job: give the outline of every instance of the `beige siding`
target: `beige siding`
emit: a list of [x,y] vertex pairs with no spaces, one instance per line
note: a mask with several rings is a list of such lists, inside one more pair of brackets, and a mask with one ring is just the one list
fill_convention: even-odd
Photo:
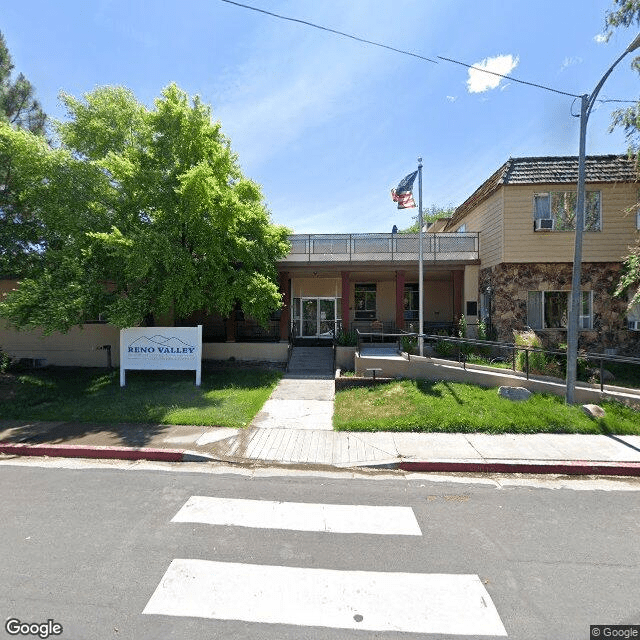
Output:
[[[466,317],[466,301],[476,301],[478,304],[478,311],[479,309],[479,301],[478,297],[479,281],[479,275],[480,267],[476,265],[469,265],[465,267],[464,276],[464,305],[463,312]],[[467,316],[467,320],[474,323],[477,319],[477,316]]]
[[484,267],[496,265],[503,261],[503,220],[502,216],[503,206],[503,188],[499,188],[498,191],[484,201],[460,221],[466,228],[466,232],[480,232],[479,241],[479,258]]
[[[533,199],[535,193],[576,189],[575,185],[551,185],[511,185],[503,188],[504,194],[504,262],[511,263],[536,262],[570,262],[573,258],[575,233],[571,232],[554,231],[550,232],[533,232]],[[638,184],[620,183],[619,184],[587,185],[587,190],[600,190],[601,196],[602,232],[584,232],[583,237],[583,262],[604,262],[619,261],[628,251],[628,247],[633,244],[638,237],[635,213],[626,215],[624,211],[637,202]]]

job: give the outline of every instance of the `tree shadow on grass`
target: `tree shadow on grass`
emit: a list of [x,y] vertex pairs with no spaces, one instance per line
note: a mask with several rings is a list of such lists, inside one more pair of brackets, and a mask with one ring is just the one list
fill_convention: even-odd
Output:
[[203,374],[201,387],[195,387],[195,372],[177,371],[127,371],[127,386],[120,388],[118,371],[102,369],[88,369],[51,367],[44,370],[18,374],[15,379],[15,393],[0,399],[0,416],[11,419],[0,426],[0,440],[11,443],[46,443],[59,444],[75,441],[79,444],[142,447],[173,427],[169,424],[162,424],[169,413],[178,410],[210,410],[221,406],[225,397],[204,397],[209,391],[249,390],[275,384],[282,373],[268,370],[222,370]]
[[436,388],[436,385],[439,384],[437,381],[433,381],[420,379],[415,382],[417,390],[421,393],[425,395],[432,396],[438,398],[442,398],[443,394],[441,390]]

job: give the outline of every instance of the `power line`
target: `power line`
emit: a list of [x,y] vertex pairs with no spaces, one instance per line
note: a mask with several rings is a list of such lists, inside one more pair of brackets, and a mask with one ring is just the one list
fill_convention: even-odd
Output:
[[[437,61],[413,52],[402,50],[380,43],[372,41],[353,35],[303,20],[278,14],[232,0],[222,0],[220,1],[246,9],[254,11],[280,19],[301,24],[332,33],[363,43],[382,48],[437,64]],[[488,70],[453,59],[441,56],[435,56],[442,60],[463,66],[470,69],[507,79],[514,82],[575,98],[580,98],[580,95],[575,94],[563,91],[541,84],[530,82]],[[626,100],[601,100],[601,102],[634,103],[638,101]]]
[[261,13],[284,20],[298,23],[335,34],[361,42],[386,49],[402,54],[414,57],[437,64],[436,60],[411,52],[402,50],[386,45],[329,28],[306,21],[281,15],[258,8],[230,0],[221,0],[221,1]]
[[468,68],[504,78],[515,82],[543,89],[552,92],[576,98],[581,97],[578,95],[562,91],[543,85],[522,80],[509,76],[471,65],[449,58],[441,56],[436,56],[440,59],[460,65]]

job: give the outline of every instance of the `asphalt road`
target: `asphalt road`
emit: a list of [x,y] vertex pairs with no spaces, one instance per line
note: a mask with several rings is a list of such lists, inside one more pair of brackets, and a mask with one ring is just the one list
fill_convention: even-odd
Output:
[[[64,640],[203,638],[263,639],[484,638],[506,637],[521,640],[589,640],[589,624],[640,624],[640,483],[637,479],[495,482],[489,478],[363,477],[335,474],[202,473],[199,467],[162,468],[74,463],[77,468],[0,463],[0,616],[4,625],[0,637],[12,637],[4,628],[6,619],[62,625]],[[464,624],[483,630],[484,635],[469,633]]]

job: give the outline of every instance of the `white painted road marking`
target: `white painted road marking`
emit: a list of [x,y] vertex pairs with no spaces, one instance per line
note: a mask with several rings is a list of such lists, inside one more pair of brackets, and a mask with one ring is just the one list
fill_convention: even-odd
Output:
[[477,575],[452,575],[330,570],[217,562],[195,559],[174,559],[142,613],[254,622],[369,630],[440,634],[506,636],[506,631],[489,595]]
[[233,499],[199,496],[192,496],[174,517],[171,522],[183,522],[260,528],[348,533],[421,536],[421,531],[411,507],[324,504],[281,502],[259,500]]

